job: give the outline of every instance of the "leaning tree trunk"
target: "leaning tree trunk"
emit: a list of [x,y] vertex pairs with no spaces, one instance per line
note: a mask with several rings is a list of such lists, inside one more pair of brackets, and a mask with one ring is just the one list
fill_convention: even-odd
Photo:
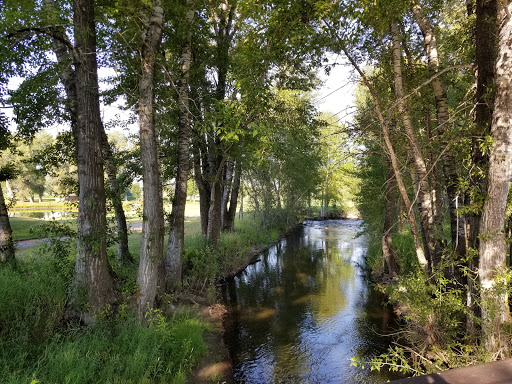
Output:
[[202,165],[208,163],[202,160],[201,151],[199,147],[201,138],[196,138],[192,147],[193,155],[194,177],[199,193],[200,214],[201,234],[206,237],[208,225],[208,218],[210,203],[210,185],[205,180],[203,176],[203,172],[207,174],[207,170],[203,171],[204,167]]
[[194,11],[191,0],[187,0],[186,25],[186,36],[182,51],[180,70],[181,71],[180,80],[178,86],[179,120],[178,145],[178,160],[175,192],[170,219],[170,228],[165,263],[166,282],[171,286],[175,286],[181,282],[182,263],[184,248],[184,224],[190,157],[189,151],[190,143],[190,128],[189,95],[188,89],[190,69],[192,60],[191,44],[192,28],[192,23],[194,15]]
[[[220,180],[221,172],[225,162],[224,158],[219,159],[218,157],[210,157],[210,169],[212,172],[210,176],[212,180],[210,192],[210,205],[208,213],[207,240],[213,247],[217,247],[220,236],[222,227],[221,217],[222,193],[222,188]],[[220,145],[216,143],[215,145]]]
[[103,155],[109,188],[109,192],[115,215],[117,227],[117,243],[118,241],[117,257],[119,262],[124,263],[132,261],[133,259],[130,253],[128,245],[128,228],[125,213],[122,204],[121,191],[117,177],[117,168],[115,164],[111,147],[105,132],[104,131],[102,140],[103,144]]
[[[449,122],[449,112],[447,95],[445,87],[440,77],[435,77],[431,83],[434,94],[437,112],[437,131],[442,152],[441,156],[443,171],[446,182],[446,191],[448,198],[452,246],[453,250],[460,256],[464,255],[466,251],[465,247],[464,228],[464,217],[457,218],[457,176],[455,159],[445,137],[445,131],[447,130]],[[425,15],[420,5],[416,4],[412,8],[415,19],[423,34],[430,74],[437,75],[439,71],[440,62],[435,33],[429,21]]]
[[[78,251],[75,270],[75,304],[80,306],[83,312],[83,319],[87,322],[92,322],[92,315],[99,314],[114,299],[113,280],[109,272],[106,250],[106,203],[102,155],[102,127],[99,104],[96,52],[96,40],[94,12],[94,2],[90,0],[74,0],[75,65],[76,77],[77,105],[77,127],[78,149],[77,156],[78,178],[80,187],[78,221]],[[77,302],[83,298],[86,302]]]
[[157,134],[154,121],[154,84],[155,64],[159,45],[161,41],[164,16],[164,11],[159,0],[154,0],[153,12],[146,30],[141,55],[141,77],[139,83],[140,98],[139,102],[140,138],[143,184],[143,218],[140,260],[137,281],[139,288],[139,296],[137,300],[137,311],[141,317],[148,309],[153,307],[158,287],[163,281],[163,258],[164,224],[163,202],[159,159],[158,154]]
[[431,269],[438,263],[438,258],[434,233],[434,222],[432,202],[430,187],[428,183],[428,177],[427,170],[410,116],[407,109],[403,84],[402,65],[402,57],[397,24],[392,24],[393,56],[393,67],[395,91],[398,107],[409,144],[418,180],[418,191],[420,207],[420,217],[424,232],[426,253],[429,261]]
[[374,104],[374,108],[381,127],[386,149],[389,157],[401,197],[407,211],[407,218],[409,222],[415,248],[416,256],[420,267],[424,270],[428,270],[428,262],[425,256],[417,228],[416,220],[412,206],[404,183],[396,154],[390,138],[389,129],[381,109],[379,99],[374,88],[355,60],[343,46],[342,50],[352,65],[359,74],[365,85],[368,89],[372,98]]
[[480,241],[479,252],[479,279],[481,286],[481,298],[483,345],[486,352],[493,356],[506,356],[509,349],[509,339],[502,328],[503,324],[509,321],[508,286],[498,282],[499,274],[507,271],[506,257],[507,253],[506,237],[504,232],[507,198],[509,192],[512,174],[512,21],[510,14],[512,6],[506,6],[507,14],[505,21],[499,34],[498,51],[498,60],[496,64],[496,95],[491,130],[493,145],[490,153],[487,196],[482,213],[479,237]]
[[9,220],[7,208],[4,197],[2,189],[0,184],[0,264],[9,262],[14,261],[15,257],[15,250],[12,235],[12,231]]

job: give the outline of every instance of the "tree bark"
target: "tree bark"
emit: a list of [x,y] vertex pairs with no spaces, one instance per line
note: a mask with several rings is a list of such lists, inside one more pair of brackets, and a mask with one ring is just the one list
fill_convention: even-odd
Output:
[[208,224],[206,237],[208,242],[214,247],[217,247],[220,236],[222,227],[221,217],[222,189],[220,181],[220,173],[224,164],[224,159],[222,159],[218,165],[217,159],[212,159],[210,167],[211,170],[218,170],[215,174],[210,175],[212,179],[210,194],[210,204],[208,214]]
[[240,188],[241,174],[242,169],[240,160],[237,160],[235,166],[233,180],[229,204],[229,208],[226,214],[223,229],[226,231],[234,231],[234,224],[235,220],[238,197]]
[[431,269],[437,264],[438,258],[434,233],[434,222],[432,202],[430,187],[428,183],[428,177],[426,165],[413,127],[412,121],[408,112],[406,102],[404,98],[405,94],[403,84],[402,66],[400,41],[398,31],[396,24],[392,24],[393,56],[393,66],[395,93],[397,98],[398,109],[401,116],[406,135],[410,148],[418,180],[418,196],[420,204],[420,219],[424,230],[425,240],[425,248]]
[[388,160],[388,178],[387,176],[385,199],[386,197],[386,205],[382,238],[382,248],[384,260],[387,266],[388,272],[391,277],[397,276],[399,270],[397,261],[392,242],[392,231],[396,209],[396,181],[393,170]]
[[178,138],[178,160],[175,191],[170,219],[170,229],[165,262],[166,282],[171,286],[175,286],[181,282],[182,266],[184,247],[184,222],[190,159],[189,149],[190,145],[190,128],[189,91],[188,92],[190,70],[192,59],[191,45],[192,27],[192,23],[194,15],[194,11],[191,0],[187,0],[186,23],[186,35],[182,50],[180,65],[180,80],[178,86],[179,119]]
[[[486,181],[487,170],[489,159],[488,154],[481,150],[481,140],[490,134],[495,93],[495,65],[497,58],[498,18],[498,1],[492,0],[476,0],[475,42],[476,47],[475,54],[475,66],[477,70],[475,101],[475,131],[472,137],[472,165],[474,169],[471,175],[471,183],[473,190],[471,196],[471,204],[481,208],[484,194],[487,188]],[[478,241],[479,227],[481,219],[480,210],[468,214],[468,246],[474,249],[479,249]]]
[[0,184],[0,263],[2,264],[14,261],[15,259],[15,252],[14,243],[12,237],[12,231],[9,220],[7,207],[5,202],[4,195]]
[[118,261],[122,263],[133,261],[128,245],[128,230],[125,213],[122,204],[122,192],[117,179],[117,168],[114,161],[112,150],[104,129],[102,138],[103,148],[102,155],[103,155],[109,188],[109,193],[112,203],[115,215],[117,228],[117,241],[118,245],[117,254]]
[[[72,67],[72,55],[69,51],[68,46],[72,44],[70,43],[63,27],[54,27],[52,42],[54,52],[57,58],[57,62],[61,66],[60,71],[60,79],[64,87],[66,94],[65,107],[70,117],[70,123],[73,136],[77,146],[77,106],[76,75]],[[102,123],[103,136],[102,137],[104,162],[107,175],[112,196],[112,201],[116,218],[118,234],[118,260],[123,262],[132,260],[128,247],[128,236],[126,219],[120,196],[122,191],[119,191],[117,179],[117,170],[113,159],[112,152]],[[45,0],[45,5],[56,12],[54,0]],[[67,46],[65,41],[69,42]]]
[[[457,181],[456,162],[445,138],[445,132],[449,124],[449,112],[446,88],[439,76],[433,79],[431,83],[435,99],[437,114],[437,130],[439,142],[442,152],[441,156],[443,171],[446,182],[446,192],[448,197],[451,233],[452,245],[453,250],[460,256],[464,255],[466,251],[465,247],[464,232],[464,217],[457,218]],[[416,21],[422,32],[427,55],[429,70],[431,75],[438,74],[440,66],[440,60],[434,30],[419,4],[415,4],[412,9]]]
[[75,300],[85,299],[85,303],[77,302],[81,307],[85,322],[91,322],[93,316],[101,312],[114,299],[113,282],[109,270],[106,252],[106,202],[103,172],[102,149],[102,126],[100,116],[96,53],[96,39],[94,15],[94,2],[90,0],[74,0],[75,71],[76,75],[78,157],[77,155],[78,178],[80,187],[78,221],[78,251],[75,270]]
[[137,281],[139,288],[139,295],[137,299],[137,311],[141,317],[148,308],[153,308],[158,286],[163,283],[163,258],[164,220],[160,164],[158,153],[158,136],[154,121],[154,81],[156,57],[161,40],[164,17],[164,12],[160,0],[155,0],[153,4],[153,12],[146,29],[141,54],[141,75],[139,83],[140,98],[139,102],[140,138],[143,185],[143,218],[140,260]]
[[512,110],[512,20],[510,16],[512,6],[506,6],[508,11],[505,17],[505,21],[499,34],[498,53],[498,59],[496,65],[496,93],[491,130],[493,144],[490,152],[487,197],[484,205],[480,224],[479,267],[479,279],[481,286],[481,299],[483,344],[487,353],[494,355],[506,356],[509,349],[509,339],[503,334],[502,325],[510,320],[507,290],[508,286],[499,286],[497,279],[498,275],[507,271],[506,258],[507,252],[506,237],[504,233],[507,197],[509,192],[512,173]]
[[192,146],[193,154],[194,176],[199,193],[201,233],[205,237],[207,233],[208,223],[208,218],[210,203],[210,187],[208,183],[204,179],[203,175],[208,173],[207,169],[203,171],[204,167],[203,166],[206,162],[202,158],[202,154],[200,148],[200,138],[195,138],[193,148]]
[[228,204],[230,200],[231,191],[233,179],[234,167],[234,162],[232,159],[228,159],[225,166],[224,183],[223,187],[221,215],[222,228],[226,227],[226,219],[228,212]]

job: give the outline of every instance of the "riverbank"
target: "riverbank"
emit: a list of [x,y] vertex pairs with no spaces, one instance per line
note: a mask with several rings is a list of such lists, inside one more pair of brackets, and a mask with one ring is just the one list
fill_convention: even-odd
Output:
[[[6,290],[0,299],[1,320],[21,328],[20,332],[28,332],[39,327],[41,321],[48,329],[37,338],[37,344],[32,344],[32,336],[28,335],[22,349],[32,351],[22,358],[20,354],[11,352],[20,348],[14,341],[4,349],[5,356],[4,365],[0,364],[0,373],[9,373],[7,383],[21,382],[30,376],[42,381],[48,381],[49,376],[56,382],[63,382],[66,372],[51,368],[56,360],[68,349],[79,349],[85,355],[96,354],[94,344],[102,344],[97,358],[104,361],[105,370],[112,365],[108,356],[125,361],[129,371],[129,357],[137,352],[123,346],[122,338],[132,330],[140,333],[141,338],[160,338],[159,334],[168,335],[167,330],[176,327],[183,330],[183,346],[169,352],[169,356],[177,355],[173,368],[166,375],[177,372],[192,383],[232,382],[229,355],[223,341],[223,321],[226,311],[215,292],[221,282],[218,277],[225,279],[238,273],[257,259],[257,255],[274,245],[280,239],[296,227],[292,227],[287,230],[277,224],[271,228],[262,229],[257,217],[246,214],[245,220],[236,222],[235,232],[222,234],[218,248],[214,250],[207,245],[201,235],[198,219],[187,220],[184,265],[184,285],[180,292],[170,295],[162,307],[153,314],[155,326],[147,331],[136,322],[129,310],[129,305],[121,303],[119,308],[112,313],[105,313],[104,326],[90,330],[72,325],[70,331],[62,321],[67,289],[73,275],[73,250],[76,242],[57,235],[53,241],[61,242],[63,247],[30,247],[17,249],[18,262],[16,268],[9,272],[9,284],[0,284],[0,289]],[[112,266],[118,278],[118,290],[128,298],[133,295],[136,288],[136,265],[121,266],[113,262]],[[85,359],[80,364],[69,362],[76,368],[70,368],[67,374],[75,378],[77,383],[94,383],[99,382],[94,374],[96,359]],[[51,285],[60,288],[51,292],[33,289],[31,279],[37,277],[38,282],[56,279]],[[128,237],[131,254],[138,255],[140,247],[140,233],[134,232]],[[144,371],[142,366],[132,380],[149,376],[160,381],[159,367],[154,373]],[[163,338],[144,353],[151,355],[163,347]],[[23,314],[28,304],[20,306],[15,303],[34,303],[29,316]],[[158,367],[171,363],[159,356]],[[110,337],[116,339],[116,345],[109,346],[107,341]],[[195,346],[189,351],[190,357],[184,353],[188,350],[187,342]],[[108,251],[115,256],[115,245]],[[16,287],[16,294],[10,292],[11,287]],[[15,355],[20,357],[16,362],[11,357]],[[59,297],[53,297],[58,290]],[[161,330],[159,324],[166,324]]]

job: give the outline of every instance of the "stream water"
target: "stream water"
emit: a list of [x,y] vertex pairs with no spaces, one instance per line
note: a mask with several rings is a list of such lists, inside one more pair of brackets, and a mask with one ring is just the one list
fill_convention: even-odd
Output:
[[362,222],[349,220],[328,220],[324,221],[307,221],[300,228],[260,255],[260,261],[250,266],[226,285],[222,293],[230,311],[226,321],[226,341],[232,358],[235,383],[378,383],[397,378],[388,372],[378,372],[351,366],[350,358],[357,356],[367,359],[385,352],[389,346],[390,339],[384,335],[393,331],[397,326],[391,309],[382,305],[383,298],[370,287],[363,267],[367,241],[364,236],[358,236]]

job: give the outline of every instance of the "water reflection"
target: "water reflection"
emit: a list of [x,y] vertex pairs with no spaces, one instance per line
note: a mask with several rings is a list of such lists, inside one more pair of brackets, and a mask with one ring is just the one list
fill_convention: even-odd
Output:
[[229,283],[223,292],[225,301],[230,307],[230,313],[226,323],[226,339],[232,356],[236,383],[377,383],[393,378],[387,373],[371,372],[350,366],[350,356],[370,357],[385,352],[390,341],[379,335],[390,331],[389,326],[394,326],[394,320],[389,309],[382,307],[381,300],[368,286],[362,268],[366,246],[366,238],[357,236],[361,225],[360,221],[331,220],[320,222],[306,222],[303,227],[260,256],[261,261],[248,267],[243,273]]

